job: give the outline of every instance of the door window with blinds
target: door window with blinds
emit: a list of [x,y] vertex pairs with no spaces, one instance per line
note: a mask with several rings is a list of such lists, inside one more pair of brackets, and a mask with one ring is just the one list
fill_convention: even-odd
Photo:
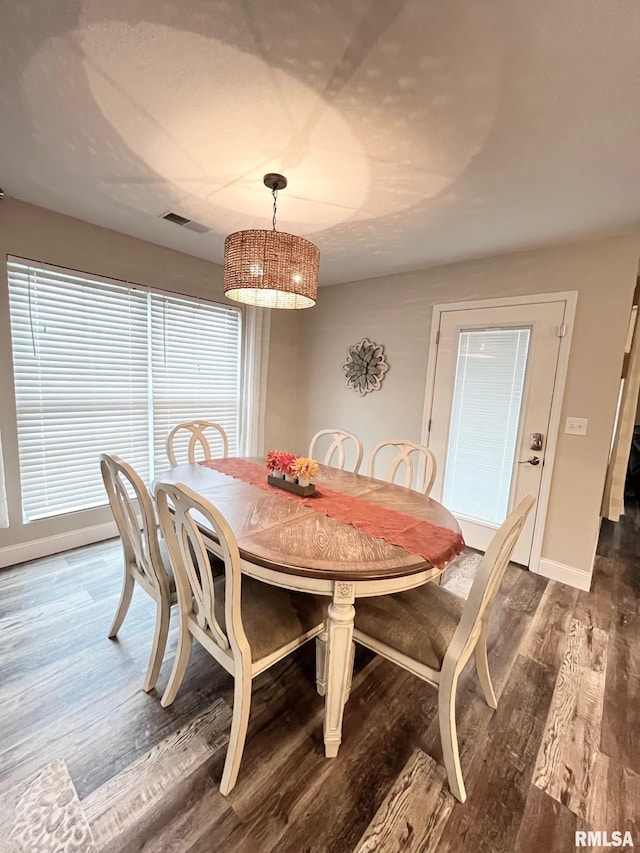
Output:
[[107,503],[97,461],[101,452],[116,453],[132,464],[147,483],[168,464],[164,445],[169,431],[178,422],[199,419],[214,420],[224,428],[229,438],[229,454],[237,454],[240,428],[241,316],[239,309],[153,291],[98,277],[10,258],[8,272],[23,515],[25,521],[86,509]]
[[531,328],[460,330],[444,489],[444,504],[460,516],[499,525],[507,516],[520,419]]

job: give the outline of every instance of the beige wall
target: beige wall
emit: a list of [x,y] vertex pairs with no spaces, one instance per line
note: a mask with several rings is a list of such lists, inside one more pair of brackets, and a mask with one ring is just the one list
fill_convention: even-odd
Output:
[[271,311],[268,381],[268,403],[265,415],[265,449],[284,449],[301,454],[305,448],[299,445],[300,434],[298,418],[299,414],[299,396],[304,387],[300,369],[301,331],[304,315],[316,309],[307,309],[303,311],[289,310]]
[[[18,452],[13,384],[9,310],[5,259],[9,254],[146,285],[178,293],[227,302],[223,295],[221,266],[11,199],[0,202],[0,396],[0,424],[11,527],[0,530],[0,548],[105,523],[112,519],[107,507],[23,524],[20,503]],[[273,363],[270,367],[269,378],[275,389],[274,406],[267,401],[267,411],[276,410],[279,418],[268,418],[269,435],[277,435],[280,424],[293,422],[285,413],[288,400],[278,376],[280,369],[288,380],[294,381],[296,361],[291,355],[289,341],[295,341],[296,319],[281,318],[273,323]]]
[[[589,418],[587,437],[560,436],[542,557],[590,573],[599,523],[599,511],[613,424],[626,331],[637,270],[639,247],[637,235],[573,244],[330,287],[321,289],[318,306],[303,317],[302,377],[297,408],[302,411],[298,444],[304,447],[315,430],[329,426],[343,427],[359,434],[365,445],[365,456],[377,441],[394,436],[420,441],[424,401],[432,306],[438,303],[556,291],[579,291],[578,305],[561,421],[568,415]],[[362,397],[346,388],[341,368],[348,346],[365,337],[384,345],[390,367],[381,390]]]

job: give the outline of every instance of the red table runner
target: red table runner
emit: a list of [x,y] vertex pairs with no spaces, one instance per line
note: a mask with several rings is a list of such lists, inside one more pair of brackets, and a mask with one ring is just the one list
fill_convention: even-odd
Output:
[[441,569],[464,549],[464,541],[460,533],[370,502],[365,499],[349,496],[323,486],[316,486],[315,495],[302,497],[269,485],[266,481],[266,469],[264,465],[237,458],[201,461],[202,465],[293,501],[392,544],[400,546],[410,553],[421,555],[434,566]]

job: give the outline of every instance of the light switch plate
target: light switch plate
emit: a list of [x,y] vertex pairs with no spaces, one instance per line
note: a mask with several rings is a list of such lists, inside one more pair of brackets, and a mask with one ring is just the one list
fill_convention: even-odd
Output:
[[567,417],[565,425],[565,434],[578,435],[582,436],[587,435],[588,419],[584,418]]

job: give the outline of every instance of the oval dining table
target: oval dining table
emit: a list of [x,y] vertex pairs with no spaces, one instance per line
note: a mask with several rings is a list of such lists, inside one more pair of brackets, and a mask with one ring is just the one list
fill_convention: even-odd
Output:
[[[395,593],[419,586],[440,577],[441,571],[423,557],[289,499],[278,489],[266,490],[197,463],[181,465],[161,473],[155,480],[184,484],[209,501],[223,514],[235,534],[240,552],[242,572],[261,581],[281,587],[329,597],[326,629],[317,641],[317,690],[325,699],[324,738],[326,757],[336,757],[341,740],[343,709],[351,684],[354,617],[358,598]],[[367,501],[373,505],[386,507],[459,533],[458,523],[449,511],[436,501],[407,488],[327,466],[321,466],[315,484]],[[202,530],[207,547],[215,554],[221,553],[213,532],[207,530],[203,520]],[[252,462],[264,463],[263,458],[251,458]]]

